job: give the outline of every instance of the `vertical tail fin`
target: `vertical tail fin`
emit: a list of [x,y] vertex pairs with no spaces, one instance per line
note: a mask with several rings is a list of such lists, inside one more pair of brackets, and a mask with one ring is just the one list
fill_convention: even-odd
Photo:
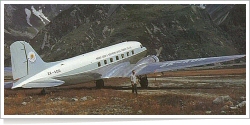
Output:
[[31,75],[36,73],[44,69],[45,69],[46,64],[35,51],[30,45],[30,44],[24,41],[17,41],[10,45],[11,59],[11,61],[13,77],[14,80],[17,80],[28,75]]

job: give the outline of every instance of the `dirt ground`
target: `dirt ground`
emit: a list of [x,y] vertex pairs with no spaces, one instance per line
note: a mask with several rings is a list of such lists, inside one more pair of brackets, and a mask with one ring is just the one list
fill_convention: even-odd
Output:
[[207,68],[196,68],[148,75],[149,85],[148,89],[141,89],[139,84],[138,87],[138,95],[132,94],[129,79],[124,78],[108,79],[105,80],[105,87],[101,89],[96,89],[94,82],[85,83],[72,86],[66,86],[51,88],[47,89],[47,95],[41,95],[40,93],[41,89],[22,89],[16,90],[4,89],[4,114],[7,115],[246,115],[246,107],[244,103],[246,99],[246,70],[244,66],[242,67]]

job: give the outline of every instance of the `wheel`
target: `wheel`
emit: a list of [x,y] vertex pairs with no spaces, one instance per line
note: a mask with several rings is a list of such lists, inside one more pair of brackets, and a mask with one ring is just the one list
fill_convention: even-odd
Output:
[[40,95],[45,95],[46,93],[46,92],[45,88],[43,88],[40,93],[42,94]]
[[96,88],[100,89],[104,87],[104,80],[102,79],[98,80],[96,82]]
[[139,81],[142,89],[143,87],[144,89],[148,87],[148,80],[146,74],[145,76],[140,76],[139,79]]

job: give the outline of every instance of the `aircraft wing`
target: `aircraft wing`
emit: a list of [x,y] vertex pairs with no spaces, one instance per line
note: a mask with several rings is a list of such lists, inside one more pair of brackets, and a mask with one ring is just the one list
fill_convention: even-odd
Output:
[[171,61],[157,62],[144,65],[137,68],[139,71],[137,71],[136,75],[140,75],[152,73],[167,71],[179,69],[190,67],[198,66],[203,65],[215,63],[223,62],[232,60],[240,58],[245,57],[245,55],[235,55],[231,56],[227,56],[215,57],[203,58],[191,59],[181,60]]
[[4,88],[11,88],[13,85],[13,81],[8,81],[10,82],[4,82]]
[[102,78],[123,77],[128,77],[131,75],[131,71],[134,70],[136,71],[136,75],[142,75],[152,73],[168,71],[179,69],[183,69],[184,68],[197,66],[209,64],[223,62],[232,60],[240,58],[245,57],[245,55],[234,55],[232,56],[225,56],[215,57],[201,58],[193,59],[179,60],[173,61],[155,62],[151,62],[143,64],[130,64],[129,62],[125,62],[118,65],[105,71],[106,72],[102,74]]

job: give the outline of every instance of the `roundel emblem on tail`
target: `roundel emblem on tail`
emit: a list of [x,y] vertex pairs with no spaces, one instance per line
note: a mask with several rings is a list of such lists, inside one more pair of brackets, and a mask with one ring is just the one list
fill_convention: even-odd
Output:
[[29,52],[28,55],[28,60],[31,62],[35,62],[36,58],[36,56],[34,52]]

